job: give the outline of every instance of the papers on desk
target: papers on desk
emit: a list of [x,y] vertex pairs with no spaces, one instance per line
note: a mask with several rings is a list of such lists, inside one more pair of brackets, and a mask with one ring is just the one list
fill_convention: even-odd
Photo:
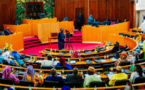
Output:
[[64,55],[64,53],[59,53],[59,55]]
[[74,60],[72,60],[68,63],[72,64],[76,64],[76,61]]
[[92,63],[92,61],[88,60],[84,61],[88,64]]
[[44,52],[49,53],[50,51],[45,50]]
[[39,60],[34,63],[42,63],[43,61],[44,60]]
[[91,54],[93,52],[89,51],[85,51],[86,54]]
[[101,62],[106,62],[106,60],[104,59],[100,59]]
[[109,79],[110,80],[115,73],[113,72],[109,72],[109,74],[107,74],[107,75]]
[[118,60],[114,57],[110,58],[113,62],[114,61]]

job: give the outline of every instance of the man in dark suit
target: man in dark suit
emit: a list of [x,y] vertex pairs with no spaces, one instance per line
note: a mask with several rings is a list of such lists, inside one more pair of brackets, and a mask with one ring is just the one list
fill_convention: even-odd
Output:
[[66,78],[66,82],[75,82],[73,83],[77,82],[81,82],[82,84],[82,76],[80,75],[78,75],[78,68],[74,68],[73,70],[73,74],[68,74]]

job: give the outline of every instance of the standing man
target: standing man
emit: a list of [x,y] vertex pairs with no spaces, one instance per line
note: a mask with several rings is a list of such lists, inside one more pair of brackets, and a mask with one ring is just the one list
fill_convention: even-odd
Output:
[[77,20],[78,28],[79,31],[81,31],[81,29],[84,23],[83,17],[81,13],[80,13]]
[[65,29],[61,28],[59,33],[58,34],[58,44],[59,50],[65,49],[64,48],[64,46],[65,36],[63,32],[64,30]]

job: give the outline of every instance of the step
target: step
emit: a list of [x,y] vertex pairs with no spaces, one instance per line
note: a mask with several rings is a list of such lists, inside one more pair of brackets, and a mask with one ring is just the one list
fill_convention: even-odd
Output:
[[80,42],[81,44],[82,40],[70,40],[71,43],[79,43]]
[[28,38],[24,39],[24,42],[26,42],[38,40],[38,38],[36,37],[32,37],[34,38]]
[[25,42],[24,44],[25,46],[31,44],[38,43],[42,43],[39,41],[32,41],[28,42]]
[[23,47],[26,49],[27,48],[38,46],[43,45],[40,43],[35,43],[37,44],[33,44],[29,45]]

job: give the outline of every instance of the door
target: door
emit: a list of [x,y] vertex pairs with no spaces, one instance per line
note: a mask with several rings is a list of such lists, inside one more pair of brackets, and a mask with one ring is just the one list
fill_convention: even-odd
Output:
[[84,8],[76,8],[75,21],[74,25],[75,23],[75,29],[77,29],[78,28],[77,23],[78,16],[81,14],[83,18],[83,26],[84,24]]

